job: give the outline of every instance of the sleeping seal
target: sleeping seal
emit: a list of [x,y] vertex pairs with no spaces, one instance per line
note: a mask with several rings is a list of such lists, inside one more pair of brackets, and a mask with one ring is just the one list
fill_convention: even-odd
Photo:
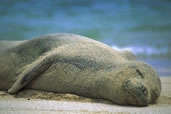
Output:
[[135,57],[131,52],[125,51],[119,52],[104,44],[99,42],[82,36],[71,34],[52,34],[46,35],[27,41],[17,41],[13,42],[7,41],[0,41],[0,90],[8,90],[8,92],[12,94],[17,92],[24,88],[28,88],[46,91],[65,93],[71,93],[76,94],[82,96],[94,98],[98,98],[110,100],[117,104],[125,105],[146,106],[150,103],[155,103],[160,94],[161,90],[161,83],[159,78],[151,67],[143,62],[137,61],[136,62]]

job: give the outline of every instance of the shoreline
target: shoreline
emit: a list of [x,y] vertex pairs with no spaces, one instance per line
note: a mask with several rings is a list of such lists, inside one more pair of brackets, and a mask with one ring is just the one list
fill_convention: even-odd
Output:
[[13,95],[11,95],[3,91],[0,91],[0,113],[6,114],[7,113],[15,114],[20,113],[32,114],[34,113],[38,114],[45,113],[93,113],[117,113],[121,114],[138,113],[160,113],[164,114],[171,113],[171,76],[161,76],[162,90],[161,95],[158,100],[156,104],[151,104],[146,107],[145,107],[123,106],[114,104],[112,102],[100,99],[94,99],[82,97],[76,95],[70,94],[62,94],[50,92],[46,92],[34,90],[24,90],[17,94]]

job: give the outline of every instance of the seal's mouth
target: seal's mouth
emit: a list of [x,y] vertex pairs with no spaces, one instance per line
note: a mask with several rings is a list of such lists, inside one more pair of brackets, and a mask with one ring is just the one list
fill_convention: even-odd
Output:
[[140,106],[147,106],[149,104],[150,100],[150,93],[148,88],[142,83],[135,79],[133,80],[129,80],[125,81],[125,82],[122,86],[125,94],[125,98],[126,104]]

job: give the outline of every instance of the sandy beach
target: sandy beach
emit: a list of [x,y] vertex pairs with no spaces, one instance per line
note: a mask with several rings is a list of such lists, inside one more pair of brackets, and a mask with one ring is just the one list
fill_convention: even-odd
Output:
[[144,113],[165,114],[170,114],[171,112],[171,77],[163,76],[164,77],[160,77],[162,84],[162,90],[161,95],[156,104],[150,104],[149,106],[145,107],[144,107],[122,106],[114,104],[112,102],[104,100],[98,99],[93,99],[82,97],[76,95],[70,94],[60,94],[49,92],[45,92],[33,90],[24,90],[17,94],[13,95],[8,94],[4,91],[0,91],[0,114],[23,114],[21,113],[28,114],[42,114],[50,113],[54,114],[59,113],[89,113],[117,113],[121,114],[138,113]]

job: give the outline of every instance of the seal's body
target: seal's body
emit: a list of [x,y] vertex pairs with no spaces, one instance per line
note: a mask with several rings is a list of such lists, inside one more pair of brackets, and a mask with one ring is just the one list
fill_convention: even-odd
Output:
[[161,86],[160,79],[156,75],[153,69],[148,65],[142,62],[135,61],[135,56],[130,52],[127,51],[119,52],[104,44],[99,42],[82,36],[70,34],[50,34],[48,35],[42,36],[29,41],[24,41],[8,42],[6,41],[0,42],[0,90],[8,90],[9,93],[14,93],[18,92],[21,88],[28,88],[46,91],[58,92],[63,93],[71,93],[87,97],[96,98],[100,98],[110,100],[117,104],[130,105],[145,106],[156,101],[160,94],[161,90]]

